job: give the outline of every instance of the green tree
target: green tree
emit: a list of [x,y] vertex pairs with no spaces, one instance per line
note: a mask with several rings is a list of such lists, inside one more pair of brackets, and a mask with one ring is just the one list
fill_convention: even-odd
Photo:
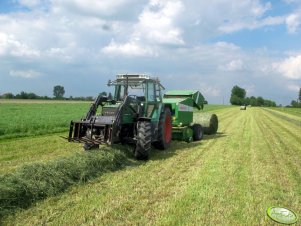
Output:
[[6,93],[2,95],[2,98],[7,99],[13,99],[14,97],[15,96],[11,93]]
[[107,96],[107,92],[104,91],[99,94],[99,95],[103,96]]
[[245,103],[245,99],[246,93],[245,89],[242,88],[236,85],[236,86],[233,87],[231,91],[230,103],[233,105],[241,105]]
[[253,106],[257,106],[257,102],[256,97],[252,96],[250,98],[250,105]]
[[264,104],[264,99],[263,98],[259,96],[259,97],[256,98],[257,106],[263,106]]
[[28,100],[29,99],[38,99],[38,96],[34,93],[27,93]]
[[230,99],[230,103],[233,105],[242,105],[244,101],[245,100],[235,95],[232,95]]
[[57,86],[54,86],[53,91],[53,96],[58,99],[60,99],[64,96],[65,92],[64,87],[59,85],[55,85]]
[[28,99],[28,94],[26,92],[22,91],[21,90],[20,94],[18,94],[16,95],[16,99]]
[[295,108],[298,107],[298,102],[294,100],[291,101],[291,106]]
[[299,97],[298,98],[300,104],[301,102],[301,87],[299,90]]
[[250,98],[248,97],[246,97],[244,101],[245,106],[246,105],[250,105]]

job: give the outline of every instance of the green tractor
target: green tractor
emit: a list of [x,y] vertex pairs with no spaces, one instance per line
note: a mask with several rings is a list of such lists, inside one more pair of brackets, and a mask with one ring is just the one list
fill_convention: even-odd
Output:
[[134,152],[134,156],[138,159],[147,159],[152,145],[156,148],[164,150],[169,147],[172,139],[183,140],[189,142],[193,140],[201,140],[203,136],[203,127],[199,124],[192,124],[193,120],[193,108],[202,109],[205,102],[204,97],[197,91],[173,91],[167,92],[162,99],[162,91],[164,88],[161,84],[158,78],[153,78],[146,75],[125,74],[117,76],[116,80],[108,82],[108,86],[115,86],[115,91],[114,96],[110,98],[105,96],[99,95],[84,118],[78,121],[71,121],[68,140],[71,141],[84,143],[84,149],[88,150],[90,149],[97,148],[102,144],[113,144],[118,143],[135,145]]
[[162,149],[166,149],[170,144],[172,136],[172,121],[171,110],[169,106],[164,104],[162,100],[162,94],[161,92],[164,88],[158,79],[143,75],[117,75],[116,81],[109,81],[108,86],[115,86],[115,93],[112,99],[100,95],[92,105],[85,118],[78,121],[71,121],[68,141],[75,141],[84,143],[84,148],[87,149],[97,148],[100,144],[129,143],[135,144],[134,156],[138,159],[147,159],[152,144],[157,148]]

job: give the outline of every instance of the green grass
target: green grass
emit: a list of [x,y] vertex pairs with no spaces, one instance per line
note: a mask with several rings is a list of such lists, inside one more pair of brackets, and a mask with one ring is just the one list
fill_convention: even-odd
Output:
[[[293,209],[300,217],[301,211],[301,126],[262,108],[249,108],[245,111],[241,111],[237,108],[228,107],[216,109],[219,120],[219,134],[207,136],[202,141],[189,143],[174,141],[168,150],[162,151],[153,150],[149,162],[133,161],[121,170],[106,173],[85,184],[71,187],[62,194],[38,202],[33,206],[26,210],[19,211],[14,215],[7,216],[3,221],[3,225],[154,225],[272,225],[273,223],[266,215],[266,209],[271,206],[283,206]],[[59,154],[59,146],[66,148],[64,144],[72,146],[77,150],[77,144],[71,144],[58,140],[54,147]],[[47,153],[52,149],[50,145],[45,147],[42,158],[47,159]],[[31,138],[24,138],[15,142],[25,142]],[[27,147],[28,156],[35,155]],[[16,155],[21,155],[22,150],[15,150]],[[22,167],[22,162],[16,162],[16,167]],[[283,113],[288,118],[295,118],[289,114]],[[43,139],[49,141],[47,136],[41,138],[41,144]],[[33,157],[27,161],[38,161]],[[194,118],[198,120],[197,113]]]
[[204,105],[204,109],[200,111],[195,110],[197,111],[195,112],[215,112],[215,113],[221,110],[224,110],[226,108],[232,108],[235,106],[227,105],[215,105],[209,104],[211,105]]
[[272,107],[274,108],[269,108],[280,112],[281,112],[297,116],[301,117],[301,108],[293,108],[277,107]]
[[84,116],[88,109],[90,105],[86,102],[71,103],[65,102],[53,102],[47,101],[47,103],[35,102],[34,103],[24,101],[26,102],[4,102],[0,103],[0,140],[11,138],[29,136],[45,134],[55,133],[65,131],[67,131],[71,120],[74,119],[79,119]]
[[46,135],[34,137],[26,137],[22,138],[14,139],[3,140],[0,145],[0,174],[11,172],[22,165],[36,162],[41,161],[45,162],[51,160],[65,156],[70,156],[76,153],[82,152],[82,145],[75,143],[69,143],[64,139],[63,139],[57,135],[67,136],[67,131],[66,133],[51,135]]
[[86,182],[106,172],[118,169],[123,166],[126,161],[126,156],[122,151],[109,148],[104,148],[100,151],[81,152],[69,157],[65,157],[45,163],[41,162],[23,166],[14,172],[3,175],[0,176],[0,217],[10,214],[21,208],[27,208],[34,203],[39,200],[56,195],[63,192],[71,186],[80,183]]

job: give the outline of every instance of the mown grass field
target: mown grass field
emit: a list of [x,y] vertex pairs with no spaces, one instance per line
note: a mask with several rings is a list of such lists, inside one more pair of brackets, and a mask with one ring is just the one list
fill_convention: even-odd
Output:
[[37,101],[26,101],[22,103],[21,101],[2,101],[0,104],[0,141],[4,139],[10,138],[30,136],[37,135],[47,134],[65,131],[69,124],[71,119],[77,119],[83,117],[89,106],[89,103],[77,102],[58,102],[60,101],[53,102],[49,101],[45,102]]
[[[162,225],[271,225],[275,224],[266,216],[266,208],[273,206],[283,206],[293,209],[300,217],[301,211],[301,116],[272,109],[258,108],[249,108],[245,111],[240,111],[237,107],[209,106],[205,110],[216,112],[219,118],[219,127],[218,134],[205,137],[203,141],[190,143],[180,142],[173,142],[169,150],[163,151],[153,150],[149,161],[145,162],[133,160],[128,153],[130,148],[117,146],[116,149],[126,153],[127,159],[122,167],[111,172],[107,172],[85,183],[72,186],[62,193],[34,203],[29,209],[19,211],[14,215],[6,215],[1,222],[5,225]],[[0,143],[0,174],[5,175],[18,169],[24,165],[42,161],[47,162],[81,153],[81,148],[80,144],[68,143],[57,135],[66,135],[66,132],[58,133],[53,126],[55,134],[47,134],[40,136],[32,136],[36,133],[28,133],[26,137],[14,139],[2,139]],[[83,110],[75,114],[83,115],[88,107],[86,103]],[[0,111],[5,112],[0,104]]]

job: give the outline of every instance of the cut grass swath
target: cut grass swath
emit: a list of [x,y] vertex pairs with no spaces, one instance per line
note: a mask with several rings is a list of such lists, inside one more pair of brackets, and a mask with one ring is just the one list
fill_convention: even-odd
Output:
[[0,217],[14,212],[19,209],[27,208],[36,201],[52,196],[56,195],[64,191],[72,185],[85,182],[98,176],[108,171],[112,171],[122,167],[126,159],[126,155],[122,151],[113,149],[107,147],[102,150],[78,153],[70,157],[64,157],[57,160],[46,163],[35,163],[30,165],[26,165],[20,168],[13,173],[0,176]]

